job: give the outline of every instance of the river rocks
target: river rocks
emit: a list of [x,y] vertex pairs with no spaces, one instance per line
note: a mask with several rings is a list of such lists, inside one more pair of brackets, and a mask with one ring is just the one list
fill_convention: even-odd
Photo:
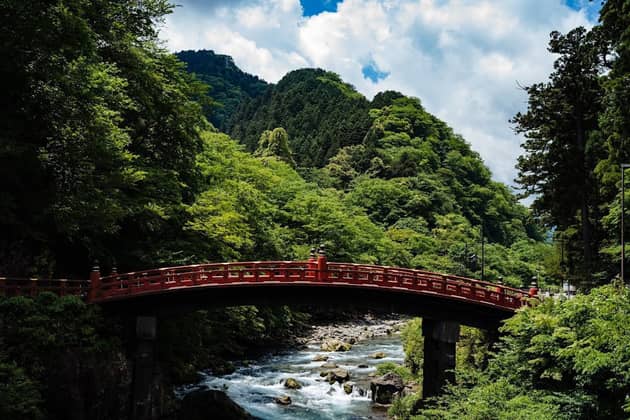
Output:
[[[306,338],[304,343],[313,344],[320,344],[328,340],[335,340],[353,345],[357,342],[375,337],[388,335],[399,330],[406,323],[406,318],[396,315],[390,319],[376,318],[370,315],[366,315],[361,318],[346,322],[338,322],[333,324],[321,325],[313,325],[311,332],[310,337]],[[328,351],[339,351],[337,350],[325,350]]]
[[369,368],[369,365],[365,364],[359,364],[357,367],[357,368],[362,369]]
[[350,378],[349,372],[345,369],[339,368],[333,370],[326,373],[326,379],[331,385],[335,382],[343,383],[349,380]]
[[198,420],[227,419],[246,420],[254,418],[228,397],[224,392],[217,390],[198,390],[192,392],[185,396],[181,403],[181,408],[177,418],[184,420]]
[[322,364],[321,368],[326,369],[333,369],[338,368],[338,365],[334,363],[330,362],[329,362]]
[[351,394],[355,386],[355,383],[353,382],[344,382],[343,385],[344,392],[347,394]]
[[315,362],[324,361],[324,362],[328,360],[330,356],[319,354],[315,356],[313,360]]
[[286,395],[281,395],[283,396],[276,397],[274,400],[277,404],[282,405],[289,405],[293,402],[292,401],[290,397]]
[[332,338],[334,339],[327,339],[321,344],[321,348],[323,351],[334,352],[332,351],[342,352],[349,351],[352,347],[351,343],[344,342],[340,340]]
[[288,388],[289,389],[300,389],[302,388],[302,384],[293,378],[287,378],[284,383],[284,387]]
[[386,353],[379,351],[380,352],[376,352],[368,356],[371,358],[374,359],[382,359],[386,357]]
[[400,396],[404,388],[404,384],[402,378],[398,375],[390,372],[382,376],[371,381],[370,386],[372,393],[372,401],[381,404],[391,404],[394,398]]

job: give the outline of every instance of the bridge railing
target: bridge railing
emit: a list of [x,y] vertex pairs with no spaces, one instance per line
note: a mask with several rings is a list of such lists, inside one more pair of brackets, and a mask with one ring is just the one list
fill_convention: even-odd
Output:
[[147,292],[213,284],[245,283],[278,281],[279,282],[310,281],[316,280],[317,272],[316,266],[307,262],[283,261],[271,261],[267,262],[246,262],[202,264],[178,267],[170,267],[112,275],[101,278],[98,298],[103,299]]
[[330,262],[328,266],[328,280],[356,283],[366,285],[376,285],[394,287],[462,298],[483,302],[510,308],[518,308],[523,306],[526,294],[521,290],[493,283],[463,277],[446,275],[422,270],[380,266],[339,263]]
[[199,286],[222,285],[244,283],[289,283],[304,282],[319,284],[331,283],[378,287],[396,288],[426,294],[437,294],[514,309],[522,306],[526,295],[520,290],[501,285],[462,277],[446,275],[420,270],[360,264],[337,263],[324,261],[323,265],[315,260],[297,262],[293,261],[244,262],[204,264],[176,267],[171,267],[120,274],[115,274],[101,278],[98,292],[95,297],[96,301],[168,290]]
[[278,261],[215,263],[163,268],[118,274],[101,277],[97,267],[88,280],[61,280],[26,278],[14,278],[0,277],[0,296],[33,296],[44,291],[49,291],[62,295],[79,295],[92,302],[98,302],[165,291],[194,287],[262,283],[270,284],[281,283],[306,283],[316,285],[332,284],[387,288],[429,295],[436,295],[497,306],[509,309],[517,309],[525,304],[527,293],[518,289],[483,281],[413,269],[359,264],[327,262],[325,257],[303,261]]
[[56,279],[25,278],[11,277],[0,277],[0,296],[12,297],[17,296],[35,296],[46,291],[52,292],[61,296],[70,295],[76,295],[84,298],[87,297],[90,287],[90,283],[88,280]]

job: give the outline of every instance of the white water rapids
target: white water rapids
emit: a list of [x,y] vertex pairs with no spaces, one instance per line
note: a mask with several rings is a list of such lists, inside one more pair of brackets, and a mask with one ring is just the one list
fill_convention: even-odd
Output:
[[[225,390],[229,397],[255,417],[266,420],[281,419],[313,420],[318,419],[384,419],[387,411],[383,408],[374,407],[370,398],[369,383],[371,379],[368,375],[376,370],[376,365],[388,361],[403,364],[404,356],[399,334],[394,335],[374,338],[358,342],[347,352],[322,352],[317,345],[309,345],[307,348],[263,357],[246,366],[240,367],[232,374],[219,377],[206,375],[198,385],[204,385],[212,389]],[[350,372],[350,381],[357,383],[352,393],[348,396],[339,383],[331,385],[320,376],[324,362],[313,362],[317,354],[325,354],[329,356],[328,363],[334,363]],[[284,387],[284,381],[291,376],[302,384],[302,389],[291,390]],[[292,399],[292,404],[285,406],[277,404],[273,399],[286,394]],[[387,357],[378,360],[370,358],[369,354],[383,351]],[[359,364],[367,364],[368,368],[358,368]],[[365,391],[360,393],[357,387]]]

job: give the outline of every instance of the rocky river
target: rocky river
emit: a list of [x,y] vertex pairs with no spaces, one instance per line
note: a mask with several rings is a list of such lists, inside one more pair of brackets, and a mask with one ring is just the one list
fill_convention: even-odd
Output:
[[[382,319],[366,316],[360,319],[347,322],[313,326],[309,335],[301,338],[297,349],[284,351],[266,355],[239,365],[233,373],[221,376],[203,373],[203,378],[199,383],[179,390],[184,394],[195,388],[207,388],[225,391],[229,397],[257,419],[382,419],[386,417],[386,407],[372,403],[370,384],[375,375],[377,365],[386,362],[403,363],[404,357],[399,331],[405,320],[401,318]],[[346,351],[323,351],[339,348],[340,342],[344,346],[351,345]],[[337,379],[336,375],[346,375],[350,378]]]

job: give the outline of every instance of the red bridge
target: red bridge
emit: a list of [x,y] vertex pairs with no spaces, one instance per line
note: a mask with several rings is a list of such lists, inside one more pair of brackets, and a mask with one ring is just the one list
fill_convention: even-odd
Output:
[[[523,291],[502,285],[463,277],[435,273],[421,270],[348,263],[328,262],[323,254],[305,261],[281,261],[214,263],[154,269],[121,274],[114,272],[107,276],[102,277],[97,266],[92,272],[89,280],[56,280],[0,278],[0,293],[7,295],[34,295],[44,291],[51,291],[63,295],[68,294],[81,295],[91,303],[118,307],[131,306],[145,310],[155,305],[163,307],[164,303],[228,304],[283,303],[315,303],[320,300],[333,302],[332,296],[341,294],[347,303],[368,303],[375,299],[385,303],[407,303],[416,308],[403,311],[426,316],[438,312],[459,322],[476,326],[483,326],[508,317],[524,304],[526,295]],[[477,314],[471,319],[471,311]],[[423,309],[419,306],[431,306]]]
[[0,278],[0,295],[36,295],[43,291],[52,291],[62,295],[71,294],[83,296],[88,302],[100,305],[118,315],[125,314],[136,317],[136,328],[139,363],[133,379],[138,384],[133,397],[137,412],[143,412],[147,408],[153,368],[153,351],[158,315],[182,308],[255,304],[288,304],[331,305],[337,308],[360,307],[423,316],[424,354],[423,397],[437,395],[445,383],[454,381],[455,345],[459,337],[459,325],[464,324],[496,332],[501,321],[511,316],[519,308],[525,305],[527,294],[520,290],[502,285],[461,277],[435,273],[421,270],[349,263],[329,262],[322,251],[316,258],[314,253],[308,261],[280,261],[215,263],[163,268],[119,274],[115,271],[107,276],[101,276],[98,267],[94,267],[89,280],[53,280]]

